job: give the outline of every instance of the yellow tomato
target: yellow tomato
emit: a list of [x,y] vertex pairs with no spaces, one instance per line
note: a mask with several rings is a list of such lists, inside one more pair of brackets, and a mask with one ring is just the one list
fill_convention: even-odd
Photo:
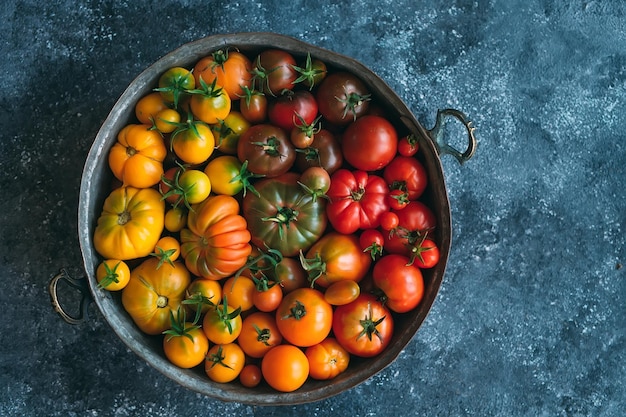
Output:
[[165,214],[164,222],[165,228],[167,231],[174,233],[178,232],[184,228],[187,222],[187,213],[186,208],[180,206],[173,208],[169,209]]
[[218,123],[212,126],[217,146],[217,149],[226,154],[233,155],[237,154],[237,145],[239,138],[250,126],[250,122],[247,121],[239,111],[231,111],[226,117],[225,119],[218,121]]
[[245,179],[240,175],[242,170],[242,164],[237,157],[230,155],[222,155],[211,160],[207,165],[204,170],[211,183],[212,189],[215,194],[220,194],[232,196],[237,194],[243,189]]
[[118,291],[124,288],[128,283],[130,279],[130,270],[127,264],[121,260],[110,259],[102,262],[98,267],[96,271],[96,278],[98,283],[98,287],[111,291]]

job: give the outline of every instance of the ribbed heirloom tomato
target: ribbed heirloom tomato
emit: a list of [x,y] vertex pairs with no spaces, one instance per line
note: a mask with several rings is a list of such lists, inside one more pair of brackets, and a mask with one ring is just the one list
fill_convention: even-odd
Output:
[[105,258],[125,260],[144,257],[151,253],[160,237],[164,227],[164,217],[165,205],[157,191],[151,188],[139,189],[132,187],[121,187],[111,192],[106,199],[94,233],[94,246],[97,252]]
[[250,243],[250,233],[247,228],[246,220],[239,214],[239,203],[233,197],[224,195],[209,196],[209,197],[198,205],[193,205],[188,217],[187,228],[180,231],[181,245],[181,252],[187,267],[195,275],[213,279],[220,279],[230,276],[245,264],[252,249]]

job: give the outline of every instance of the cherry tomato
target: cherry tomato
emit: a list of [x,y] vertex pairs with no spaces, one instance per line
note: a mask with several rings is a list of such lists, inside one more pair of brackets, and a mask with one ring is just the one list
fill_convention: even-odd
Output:
[[222,155],[214,158],[208,163],[204,170],[211,183],[212,191],[216,194],[221,194],[233,196],[237,194],[243,189],[245,184],[241,176],[242,164],[237,157],[230,155]]
[[413,156],[418,152],[419,148],[419,142],[417,136],[413,134],[408,135],[403,137],[399,139],[398,146],[398,153],[403,156]]
[[188,118],[187,122],[183,124],[171,134],[171,147],[176,156],[184,162],[192,165],[201,164],[208,160],[214,151],[215,145],[215,140],[212,131],[205,123]]
[[172,328],[164,332],[165,336],[163,340],[163,348],[165,355],[172,363],[181,368],[186,369],[192,368],[204,362],[209,350],[209,342],[206,336],[200,327],[189,322],[184,322],[184,314],[175,319],[172,313]]
[[298,288],[308,287],[310,284],[307,278],[307,273],[303,268],[299,260],[295,258],[285,257],[279,262],[278,262],[273,271],[269,272],[274,281],[279,283],[283,290],[283,294],[286,294]]
[[360,287],[357,282],[350,280],[343,280],[332,283],[325,291],[324,296],[325,300],[330,304],[335,306],[347,304],[355,300],[360,294]]
[[250,60],[247,56],[240,52],[227,49],[223,49],[214,52],[210,55],[199,60],[194,67],[194,75],[197,86],[201,85],[200,79],[209,84],[216,80],[216,84],[222,86],[231,100],[238,100],[243,91],[243,87],[249,87],[251,84],[252,74],[251,76],[252,64]]
[[367,229],[360,235],[359,240],[359,244],[363,251],[369,253],[374,260],[383,253],[384,243],[384,236],[379,230],[375,229]]
[[392,124],[386,119],[379,116],[367,115],[359,118],[348,126],[342,137],[342,149],[345,160],[357,169],[365,171],[375,171],[384,168],[396,156],[398,139],[396,131]]
[[404,208],[408,205],[409,201],[409,196],[407,192],[400,189],[392,189],[387,195],[387,201],[390,208],[394,210],[400,210]]
[[240,374],[245,364],[245,355],[241,348],[235,343],[226,343],[224,344],[216,344],[209,350],[205,360],[205,372],[209,378],[213,381],[221,383],[226,383],[235,380]]
[[181,96],[186,93],[184,91],[195,88],[195,80],[192,74],[188,69],[181,67],[174,67],[165,71],[160,77],[158,81],[158,86],[155,90],[161,93],[163,99],[167,102],[172,103],[174,108],[178,108],[178,103]]
[[335,377],[346,370],[349,364],[350,354],[339,344],[335,338],[328,338],[316,345],[306,348],[305,354],[309,362],[309,375],[313,378],[319,380],[327,380]]
[[426,269],[434,267],[438,263],[440,256],[439,248],[433,240],[424,238],[411,248],[411,253],[410,258],[414,265],[420,268]]
[[310,167],[322,167],[331,175],[341,167],[344,161],[340,143],[337,137],[328,130],[322,129],[314,135],[312,144],[308,147],[303,149],[297,149],[296,162],[296,166],[301,172]]
[[175,168],[171,168],[163,176],[159,185],[159,189],[165,199],[176,207],[183,204],[188,208],[193,204],[197,204],[205,200],[209,195],[211,191],[211,182],[209,178],[203,171],[194,169]]
[[331,329],[333,312],[331,306],[324,298],[323,294],[318,290],[311,288],[299,288],[287,294],[276,311],[276,320],[278,328],[285,339],[294,345],[303,347],[310,346],[319,343],[328,336]]
[[165,213],[164,224],[166,230],[173,233],[179,232],[181,230],[186,226],[187,220],[187,213],[186,208],[179,206],[170,209]]
[[222,298],[222,289],[220,283],[214,280],[202,278],[196,278],[190,283],[185,292],[185,299],[182,303],[190,309],[191,313],[197,314],[193,322],[197,322],[202,314],[206,313],[211,308],[220,305]]
[[154,116],[154,120],[153,122],[156,128],[162,133],[170,133],[174,131],[180,123],[181,119],[180,113],[173,109],[167,108],[160,111]]
[[217,344],[227,344],[235,341],[241,332],[242,320],[239,308],[235,308],[227,304],[227,298],[223,295],[222,303],[214,307],[209,308],[204,317],[202,325],[203,330],[210,341]]
[[100,263],[96,271],[96,277],[98,284],[98,288],[102,288],[111,291],[118,291],[123,289],[129,282],[131,273],[127,264],[121,260],[109,259]]
[[399,219],[398,215],[394,212],[386,212],[380,215],[380,225],[383,230],[387,231],[391,231],[397,228],[399,224]]
[[232,111],[222,120],[218,120],[218,123],[212,126],[217,149],[223,153],[231,155],[236,155],[237,151],[237,145],[240,135],[250,127],[250,122],[248,122],[240,112]]
[[253,358],[261,358],[273,347],[282,344],[283,337],[276,324],[276,320],[273,314],[262,312],[253,312],[243,320],[242,330],[238,338],[238,343],[247,355]]
[[240,311],[248,311],[254,306],[253,299],[253,295],[256,289],[254,281],[249,277],[242,275],[234,275],[226,280],[223,284],[223,296],[227,297],[229,305],[242,310]]
[[391,214],[395,214],[397,218],[397,224],[394,228],[394,232],[385,236],[385,250],[390,253],[396,253],[410,256],[411,251],[413,246],[423,238],[425,233],[429,233],[436,227],[437,221],[435,216],[430,208],[420,201],[415,200],[409,203],[404,209],[390,212]]
[[278,391],[285,392],[290,392],[294,391],[302,386],[308,377],[309,373],[309,362],[305,354],[297,347],[292,345],[284,344],[272,348],[266,353],[261,362],[261,366],[263,377],[270,386]]
[[254,305],[259,311],[266,312],[271,312],[276,310],[282,301],[283,295],[282,287],[277,282],[268,282],[267,278],[263,279],[259,279],[256,283],[255,291],[253,292],[252,299]]
[[315,198],[326,196],[327,193],[331,185],[331,178],[327,170],[321,167],[309,167],[300,175],[299,182],[305,189],[305,190]]
[[251,90],[247,88],[244,88],[244,95],[241,96],[240,105],[240,111],[243,117],[251,123],[256,124],[264,122],[266,120],[267,116],[268,101],[266,97],[262,92],[255,90]]
[[262,372],[259,366],[255,364],[246,364],[242,370],[239,376],[240,383],[244,386],[248,388],[253,388],[259,385],[263,378],[262,376]]
[[310,54],[307,54],[306,60],[301,67],[294,67],[298,73],[298,78],[294,82],[294,84],[301,83],[311,90],[320,84],[327,74],[327,66],[321,59],[312,59]]
[[194,116],[201,121],[210,124],[215,124],[227,117],[231,110],[231,99],[225,90],[220,86],[215,84],[215,81],[211,84],[204,83],[201,79],[201,85],[199,89],[189,90],[191,94],[190,103],[190,109]]
[[374,284],[384,292],[385,296],[385,305],[394,312],[403,313],[410,311],[418,305],[423,298],[424,288],[424,283],[421,271],[417,266],[411,264],[410,259],[406,256],[394,254],[389,254],[378,260],[373,269],[372,275]]
[[166,262],[173,265],[173,262],[177,260],[180,254],[180,244],[177,239],[171,236],[162,236],[158,241],[155,246],[154,252],[151,255],[156,257],[159,261],[157,265],[157,269],[164,263]]

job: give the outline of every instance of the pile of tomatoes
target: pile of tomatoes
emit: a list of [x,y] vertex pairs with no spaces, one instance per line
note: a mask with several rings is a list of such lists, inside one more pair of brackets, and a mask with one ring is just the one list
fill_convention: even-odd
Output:
[[372,357],[381,353],[393,339],[394,317],[418,307],[424,292],[422,269],[436,266],[440,253],[432,237],[437,218],[421,199],[428,182],[426,171],[415,155],[420,149],[415,136],[399,135],[381,105],[357,76],[344,70],[328,68],[324,62],[309,56],[299,58],[281,49],[266,49],[249,55],[232,48],[215,52],[198,61],[193,68],[173,67],[163,73],[153,91],[135,103],[135,121],[122,129],[108,155],[109,166],[116,180],[104,204],[94,235],[94,247],[103,258],[96,275],[100,289],[121,292],[121,304],[142,332],[162,338],[164,355],[182,369],[202,366],[211,380],[224,383],[236,380],[250,388],[264,381],[279,392],[297,390],[308,378],[330,379],[347,369],[351,356]]

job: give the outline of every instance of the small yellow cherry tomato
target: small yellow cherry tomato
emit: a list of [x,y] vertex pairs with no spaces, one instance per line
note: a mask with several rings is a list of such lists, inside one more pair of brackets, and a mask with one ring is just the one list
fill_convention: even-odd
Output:
[[157,269],[164,263],[166,262],[173,265],[173,262],[177,260],[180,254],[180,244],[176,238],[169,236],[161,237],[155,246],[154,252],[151,254],[160,260],[157,265]]
[[247,121],[239,111],[231,111],[226,117],[226,118],[213,125],[212,128],[214,135],[217,149],[226,154],[233,155],[237,154],[237,145],[240,135],[244,133],[250,126],[250,122]]
[[162,133],[170,133],[174,131],[177,127],[180,122],[181,118],[180,113],[173,109],[167,108],[158,112],[154,117],[154,123],[157,129]]
[[185,207],[178,206],[167,211],[164,218],[165,228],[170,232],[174,233],[178,232],[184,228],[187,222],[187,212]]
[[98,267],[96,273],[96,278],[98,283],[98,287],[111,291],[118,291],[124,288],[128,283],[130,279],[130,270],[127,264],[123,261],[119,260],[110,259],[102,262]]

